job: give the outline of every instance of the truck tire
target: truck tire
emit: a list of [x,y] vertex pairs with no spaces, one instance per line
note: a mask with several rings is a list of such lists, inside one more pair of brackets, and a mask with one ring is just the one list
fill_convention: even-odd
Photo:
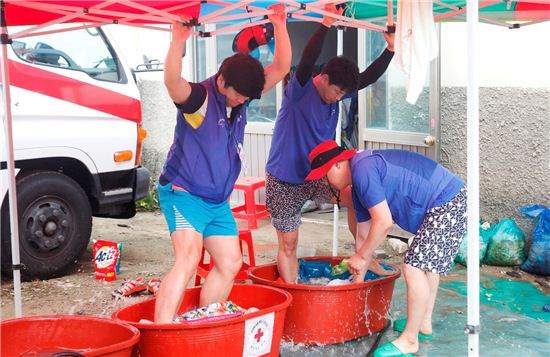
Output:
[[[62,275],[72,268],[85,250],[90,240],[92,222],[91,207],[85,192],[72,178],[57,172],[41,171],[31,173],[18,178],[17,185],[20,255],[22,267],[21,272],[22,278],[26,280],[35,278],[46,279]],[[5,198],[1,214],[2,262],[2,272],[8,273],[12,271],[11,248],[9,225],[8,200]]]

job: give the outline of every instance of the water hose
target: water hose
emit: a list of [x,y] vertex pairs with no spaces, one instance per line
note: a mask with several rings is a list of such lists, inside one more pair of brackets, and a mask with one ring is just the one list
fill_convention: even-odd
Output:
[[366,357],[371,357],[378,346],[382,337],[386,331],[387,331],[391,324],[391,322],[388,318],[388,320],[385,327],[380,331],[379,330],[378,335],[375,340],[373,344],[370,348],[366,355]]

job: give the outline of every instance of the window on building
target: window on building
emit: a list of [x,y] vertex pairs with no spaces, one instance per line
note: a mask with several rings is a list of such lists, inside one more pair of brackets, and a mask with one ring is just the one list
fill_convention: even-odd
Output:
[[[375,83],[367,88],[366,127],[372,129],[377,129],[406,132],[425,133],[429,133],[430,103],[430,75],[429,70],[426,76],[424,89],[414,105],[409,104],[405,99],[406,95],[405,78],[401,70],[393,60],[385,74]],[[374,61],[382,52],[387,45],[381,32],[367,31],[367,63]]]
[[[257,122],[274,123],[277,115],[276,106],[276,92],[275,87],[267,93],[263,94],[260,100],[253,100],[248,109],[247,118],[248,122]],[[234,54],[232,47],[233,40],[238,32],[234,31],[229,33],[217,35],[214,38],[216,42],[216,61],[217,65],[216,69],[219,69],[224,59]],[[206,42],[204,38],[198,38],[197,43],[197,64],[196,73],[198,82],[207,78],[206,68]],[[273,62],[273,55],[267,46],[261,46],[259,49],[259,60],[265,68]]]

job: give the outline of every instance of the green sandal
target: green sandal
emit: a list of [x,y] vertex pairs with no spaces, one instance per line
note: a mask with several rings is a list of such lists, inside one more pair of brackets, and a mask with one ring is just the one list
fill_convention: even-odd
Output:
[[[400,332],[400,333],[404,331],[406,324],[406,319],[402,319],[398,320],[393,321],[393,327],[394,331]],[[433,335],[433,333],[429,334],[425,334],[419,331],[418,336],[419,341],[428,341],[432,339]]]
[[411,353],[409,353],[405,354],[395,346],[392,342],[389,342],[385,344],[376,349],[373,355],[373,357],[412,357],[415,355]]

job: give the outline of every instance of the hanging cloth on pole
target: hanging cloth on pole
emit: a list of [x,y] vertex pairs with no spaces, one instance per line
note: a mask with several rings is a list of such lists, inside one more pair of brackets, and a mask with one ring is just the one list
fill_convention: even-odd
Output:
[[396,26],[395,49],[396,56],[395,60],[405,74],[407,95],[405,100],[411,104],[414,104],[424,87],[425,80],[430,61],[436,58],[438,53],[438,43],[437,36],[433,14],[433,0],[399,0],[398,5]]

